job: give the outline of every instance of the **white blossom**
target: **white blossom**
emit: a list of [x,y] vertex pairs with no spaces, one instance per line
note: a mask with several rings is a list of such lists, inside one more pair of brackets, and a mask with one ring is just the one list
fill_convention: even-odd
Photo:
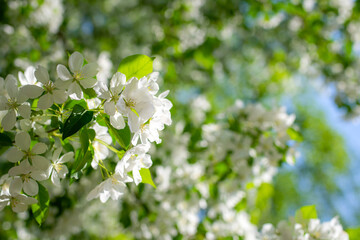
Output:
[[110,198],[113,200],[118,200],[120,196],[122,196],[124,193],[126,189],[126,182],[132,182],[132,179],[128,176],[126,174],[124,175],[118,172],[117,172],[104,181],[97,186],[88,194],[87,199],[88,201],[93,199],[99,197],[101,202],[105,202]]
[[135,78],[131,78],[126,86],[119,100],[116,105],[123,114],[128,117],[128,122],[131,132],[136,132],[140,127],[140,122],[145,122],[150,119],[153,115],[155,111],[153,96],[149,93],[148,89],[144,87],[139,84],[139,80]]
[[99,97],[107,101],[104,104],[104,110],[110,117],[110,122],[113,127],[117,129],[121,129],[125,127],[125,124],[124,119],[122,115],[118,109],[116,105],[124,88],[126,84],[126,76],[120,72],[116,72],[118,73],[114,74],[110,82],[110,88],[107,87],[104,82],[99,82],[99,90],[98,90],[100,93]]
[[142,178],[139,171],[143,168],[150,168],[152,164],[151,158],[149,154],[146,153],[149,151],[150,145],[148,144],[139,144],[126,152],[120,162],[119,161],[116,167],[115,172],[118,172],[122,174],[126,174],[128,172],[132,171],[133,176],[135,184],[138,185],[142,180]]
[[61,89],[60,85],[64,83],[50,81],[50,78],[48,72],[44,67],[40,66],[39,65],[36,69],[35,74],[37,80],[41,83],[42,87],[45,92],[45,94],[39,98],[37,105],[38,108],[44,110],[49,108],[55,103],[60,104],[64,103],[67,99],[68,97],[66,92],[65,89]]
[[60,79],[64,81],[71,81],[71,82],[68,88],[68,92],[71,99],[79,100],[83,98],[83,93],[81,87],[86,89],[91,88],[95,85],[97,81],[94,77],[97,72],[97,63],[90,63],[83,66],[84,60],[83,56],[78,52],[74,52],[69,58],[69,62],[68,62],[70,70],[72,73],[72,75],[69,71],[64,65],[60,64],[57,67],[57,73]]
[[1,124],[5,131],[9,131],[15,126],[16,120],[16,113],[19,113],[23,118],[27,119],[30,117],[31,111],[30,104],[25,101],[29,98],[24,94],[19,91],[16,78],[12,75],[8,75],[5,80],[5,86],[8,96],[9,97],[0,96],[0,111],[6,110],[7,114],[2,118]]
[[74,154],[73,152],[69,152],[65,154],[60,157],[61,151],[62,153],[62,148],[59,148],[54,151],[52,158],[51,163],[49,170],[49,174],[51,175],[51,180],[54,184],[59,186],[60,184],[60,179],[65,178],[66,174],[68,173],[68,169],[66,165],[64,163],[68,162],[69,161],[74,158]]

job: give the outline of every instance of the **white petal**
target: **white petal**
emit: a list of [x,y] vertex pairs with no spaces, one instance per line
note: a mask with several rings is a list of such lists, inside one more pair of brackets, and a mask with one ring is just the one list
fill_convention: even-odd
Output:
[[29,173],[31,169],[31,167],[28,161],[27,160],[23,160],[20,164],[19,166],[12,167],[8,172],[9,176],[16,176]]
[[74,78],[72,76],[66,67],[64,65],[60,64],[58,65],[57,66],[57,73],[59,78],[64,81],[67,81]]
[[23,184],[23,189],[25,193],[31,196],[37,195],[39,189],[38,185],[36,181],[32,179],[28,179],[28,181],[25,180]]
[[95,63],[88,63],[90,64],[86,64],[81,70],[81,77],[84,78],[91,78],[95,76],[97,74],[98,70],[97,71],[98,65]]
[[12,109],[10,109],[7,114],[3,117],[1,124],[5,131],[9,131],[15,126],[16,120],[16,115],[14,110]]
[[17,213],[26,211],[28,207],[26,204],[19,202],[21,203],[17,202],[13,204],[10,204],[12,208],[13,211]]
[[64,90],[54,90],[53,93],[53,98],[55,103],[60,104],[64,103],[67,100],[68,96]]
[[40,109],[45,110],[50,108],[53,104],[53,96],[49,93],[44,94],[46,95],[41,96],[38,102],[37,107]]
[[73,73],[80,72],[81,69],[83,64],[84,59],[82,55],[78,52],[75,52],[70,56],[69,61],[69,65],[70,69]]
[[29,84],[23,72],[19,71],[18,74],[18,78],[20,82],[20,83],[22,86],[25,85]]
[[33,66],[29,66],[25,71],[25,76],[27,80],[28,84],[34,84],[36,83],[35,74],[34,76],[35,68]]
[[46,171],[50,166],[51,165],[50,161],[46,159],[46,158],[42,156],[37,155],[32,157],[32,164],[35,169],[40,170]]
[[58,163],[65,163],[69,161],[74,158],[74,154],[73,152],[69,152],[65,154],[59,159],[60,160],[56,162]]
[[4,96],[0,96],[0,111],[7,110],[9,109],[8,104],[7,106],[8,101],[6,97]]
[[125,123],[123,117],[120,113],[116,112],[114,116],[110,116],[110,122],[113,127],[117,129],[123,129],[125,127]]
[[140,117],[146,121],[153,116],[155,112],[155,107],[150,103],[152,102],[147,102],[143,101],[145,102],[141,102],[136,105],[136,110]]
[[37,200],[31,197],[27,197],[27,196],[21,194],[17,194],[15,197],[21,202],[25,204],[29,205],[37,203]]
[[66,174],[68,173],[68,169],[67,166],[63,165],[60,167],[62,167],[58,173],[60,179],[61,178],[65,178]]
[[111,101],[109,102],[105,102],[104,107],[104,109],[105,113],[106,113],[111,116],[113,116],[114,115],[116,111],[115,104]]
[[135,168],[134,167],[133,171],[132,171],[135,184],[138,185],[140,182],[141,184],[142,179],[140,174],[139,169]]
[[51,179],[51,180],[55,185],[60,186],[60,179],[58,174],[55,170],[52,172]]
[[40,66],[38,66],[34,74],[37,80],[38,81],[44,84],[47,84],[50,80],[48,72],[44,67]]
[[96,84],[97,80],[94,78],[88,78],[80,80],[79,81],[79,82],[83,87],[87,89],[87,88],[91,88]]
[[126,81],[126,76],[123,74],[119,72],[118,72],[114,74],[111,80],[110,84],[110,88],[114,89],[118,89],[121,88],[120,90],[121,92],[122,87],[125,85]]
[[26,151],[30,148],[31,140],[30,135],[26,132],[19,132],[15,137],[15,145],[19,147],[22,150]]
[[36,143],[33,147],[31,151],[32,153],[36,154],[40,154],[44,153],[47,149],[47,145],[43,143],[39,142],[40,143]]
[[103,204],[104,203],[109,199],[110,195],[109,191],[106,190],[104,191],[99,194],[100,196],[100,200]]
[[19,161],[23,158],[25,154],[21,151],[16,148],[17,147],[12,147],[7,154],[7,157],[8,161],[12,162],[14,163]]
[[23,182],[21,178],[19,177],[15,177],[11,182],[9,188],[10,194],[12,194],[12,195],[16,193],[20,193],[23,187]]
[[32,128],[33,122],[29,119],[23,119],[18,122],[20,122],[20,126],[22,131],[30,131]]
[[38,97],[43,93],[44,89],[38,86],[34,85],[25,85],[20,88],[20,94],[25,94],[28,98],[33,99]]
[[83,93],[78,83],[74,82],[69,86],[69,88],[68,93],[69,91],[69,96],[71,99],[80,100],[83,98]]
[[43,181],[48,179],[50,175],[50,170],[52,169],[48,168],[50,169],[42,170],[33,170],[31,173],[31,177],[36,180],[39,181]]
[[10,98],[14,99],[17,98],[18,94],[18,86],[16,78],[12,75],[8,75],[5,80],[5,87],[10,97]]
[[55,162],[57,162],[62,151],[62,147],[58,148],[54,151],[52,158],[52,161]]
[[26,119],[30,118],[31,112],[30,104],[27,102],[25,103],[24,103],[20,106],[18,108],[18,112],[22,117]]
[[140,124],[139,118],[134,112],[130,111],[128,115],[128,122],[131,132],[133,132],[133,133],[139,130]]

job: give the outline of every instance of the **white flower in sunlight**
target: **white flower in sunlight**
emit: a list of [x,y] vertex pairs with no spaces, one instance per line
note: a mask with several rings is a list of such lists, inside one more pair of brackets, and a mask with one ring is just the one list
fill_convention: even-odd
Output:
[[100,201],[104,203],[105,202],[110,198],[113,200],[118,200],[120,196],[121,196],[125,193],[126,189],[126,182],[132,182],[132,179],[128,176],[126,174],[124,175],[118,172],[117,172],[104,181],[97,186],[88,194],[87,199],[89,201],[95,198],[100,197]]
[[83,98],[83,93],[81,87],[86,89],[91,88],[95,85],[97,81],[94,77],[97,72],[97,63],[90,63],[83,66],[84,60],[83,56],[79,52],[75,52],[69,57],[69,61],[68,63],[70,69],[72,73],[71,75],[69,71],[64,65],[60,64],[57,67],[57,73],[60,79],[64,81],[71,81],[69,86],[68,91],[70,98],[74,99],[79,100]]
[[125,123],[122,115],[118,109],[116,105],[120,97],[120,95],[124,88],[126,84],[126,76],[120,72],[116,72],[118,73],[114,74],[110,82],[110,86],[109,90],[108,87],[103,82],[99,82],[99,90],[98,90],[100,93],[99,98],[105,99],[106,101],[104,104],[104,110],[110,117],[110,122],[113,127],[117,129],[121,129],[125,127]]
[[311,236],[315,237],[317,239],[339,240],[348,240],[349,238],[348,234],[347,233],[343,231],[343,228],[339,221],[338,217],[335,217],[328,222],[321,223],[319,219],[310,219],[308,226],[308,230]]
[[154,95],[158,92],[159,88],[159,86],[157,82],[157,80],[159,76],[159,72],[154,72],[152,73],[151,73],[147,76],[144,77],[139,80],[139,83],[140,87],[144,87],[148,89],[149,92],[153,95]]
[[27,95],[27,97],[32,99],[35,98],[39,97],[43,92],[43,90],[39,85],[39,83],[37,83],[34,73],[35,71],[35,69],[32,65],[25,70],[25,73],[19,72],[18,75],[19,80],[22,86],[21,89],[22,92]]
[[98,123],[95,123],[92,129],[94,129],[96,134],[95,136],[95,140],[91,142],[94,149],[94,156],[93,160],[91,164],[94,169],[96,169],[98,165],[99,161],[104,160],[109,154],[109,149],[104,144],[100,143],[103,142],[106,144],[110,145],[112,141],[111,136],[108,134],[107,127],[100,126]]
[[172,123],[170,109],[172,108],[172,104],[169,100],[165,98],[168,95],[169,91],[165,91],[165,92],[159,95],[159,97],[154,97],[154,102],[155,112],[153,116],[146,122],[140,122],[140,128],[135,132],[131,142],[135,146],[140,138],[141,143],[144,144],[155,141],[158,144],[162,142],[159,136],[159,131],[162,131],[164,129],[164,125],[169,125]]
[[7,110],[7,114],[2,118],[1,124],[5,131],[9,131],[15,126],[16,120],[16,113],[19,113],[22,117],[26,119],[30,117],[31,111],[30,104],[25,101],[29,98],[24,94],[20,93],[18,87],[16,78],[12,75],[7,75],[5,82],[5,87],[9,97],[8,98],[4,96],[0,96],[0,111]]
[[49,170],[49,174],[51,174],[51,180],[54,184],[59,186],[60,184],[60,179],[65,178],[66,174],[68,173],[68,169],[66,165],[63,164],[67,162],[74,158],[74,154],[73,152],[69,152],[65,154],[60,157],[61,151],[62,153],[62,148],[59,148],[54,151],[52,158],[51,164]]
[[42,84],[43,90],[45,90],[45,94],[39,98],[37,105],[38,108],[44,110],[50,108],[54,103],[60,104],[64,103],[67,99],[68,97],[65,90],[63,88],[62,90],[60,86],[57,85],[63,84],[63,83],[50,81],[50,78],[48,72],[44,67],[40,66],[39,65],[36,69],[35,74],[36,79]]
[[128,171],[129,172],[132,171],[133,176],[135,184],[138,185],[142,180],[142,178],[139,171],[143,168],[150,168],[152,164],[151,156],[149,154],[145,154],[149,151],[150,145],[151,144],[140,144],[130,149],[126,152],[121,160],[117,165],[115,171],[116,172],[126,175]]
[[141,86],[137,78],[132,78],[125,88],[116,106],[120,109],[123,114],[128,117],[128,122],[131,132],[136,132],[140,127],[140,123],[141,121],[145,122],[150,119],[153,115],[155,111],[153,100],[154,97],[150,94],[147,88]]

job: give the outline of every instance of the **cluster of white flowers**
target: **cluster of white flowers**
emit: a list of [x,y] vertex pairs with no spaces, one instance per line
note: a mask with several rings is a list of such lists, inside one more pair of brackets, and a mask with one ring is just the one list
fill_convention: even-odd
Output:
[[297,240],[344,240],[349,240],[349,236],[344,230],[337,217],[335,217],[329,221],[321,223],[319,219],[314,218],[309,220],[308,224],[304,224],[282,221],[275,227],[271,224],[265,224],[262,228],[257,239],[262,240],[288,240],[292,239]]
[[[77,150],[92,153],[90,161],[93,168],[101,167],[100,171],[106,173],[105,179],[88,194],[87,200],[99,197],[102,203],[111,198],[116,201],[124,192],[127,182],[135,182],[137,186],[143,179],[139,171],[143,168],[149,168],[153,163],[148,153],[151,142],[161,143],[159,132],[164,129],[164,125],[171,125],[171,119],[170,111],[172,104],[166,98],[168,91],[156,96],[159,89],[157,82],[158,73],[152,73],[139,79],[134,77],[127,80],[125,75],[119,72],[115,73],[110,82],[110,87],[96,80],[97,67],[95,63],[84,64],[84,57],[78,52],[74,52],[69,58],[69,69],[60,63],[57,67],[58,80],[54,81],[50,78],[48,71],[42,66],[28,68],[25,73],[19,72],[18,80],[14,75],[8,75],[5,80],[0,77],[0,109],[2,118],[1,123],[1,140],[10,147],[5,154],[7,160],[15,165],[0,179],[0,210],[10,204],[14,212],[24,212],[29,205],[37,203],[36,197],[40,192],[40,182],[50,179],[53,184],[61,186],[60,180],[65,178],[77,163],[67,164],[74,158],[80,162],[86,159],[85,155],[76,155]],[[75,103],[84,102],[89,111],[84,108],[82,113],[91,111],[91,118],[76,129],[72,129],[66,141],[63,135],[64,131],[68,131],[66,124],[80,124],[79,120],[71,117],[76,114],[73,102]],[[111,146],[113,136],[109,132],[115,132],[126,127],[127,123],[130,129],[130,143],[126,146],[120,146],[122,149]],[[110,154],[109,150],[114,152],[121,158],[115,169],[108,169],[103,162]],[[81,150],[83,143],[82,136],[71,136],[84,127],[94,132],[94,136],[85,140],[85,148]],[[97,122],[99,118],[103,121],[103,127]],[[93,90],[93,96],[88,95],[88,90]],[[64,146],[70,144],[70,150]],[[132,171],[132,178],[127,174]],[[106,125],[107,116],[109,125]]]
[[[291,143],[291,139],[288,133],[289,129],[293,127],[295,116],[294,114],[287,115],[285,108],[277,108],[270,110],[266,110],[261,104],[252,104],[245,106],[241,101],[237,101],[234,106],[229,109],[228,112],[219,116],[219,123],[203,125],[203,137],[205,141],[200,144],[208,148],[208,154],[215,156],[216,161],[220,162],[229,156],[233,168],[242,180],[243,184],[247,184],[248,182],[252,182],[257,186],[264,182],[271,182],[281,162],[285,161],[290,164],[294,163],[295,156],[296,152],[294,147]],[[227,122],[222,121],[226,118]]]
[[[256,226],[251,222],[251,218],[246,206],[238,210],[239,203],[253,204],[257,188],[264,182],[270,182],[278,167],[280,161],[288,156],[294,157],[294,147],[290,147],[288,142],[290,138],[287,133],[288,128],[293,127],[294,115],[287,114],[285,109],[267,110],[260,105],[244,105],[238,102],[223,114],[219,115],[218,120],[213,124],[203,125],[211,106],[203,96],[194,99],[189,116],[197,120],[191,123],[202,131],[202,137],[197,140],[191,140],[198,131],[190,128],[183,122],[177,122],[172,133],[168,132],[164,134],[162,147],[156,149],[151,155],[157,159],[162,160],[166,159],[166,163],[155,166],[157,189],[155,193],[145,188],[136,200],[132,194],[124,197],[123,204],[131,210],[131,227],[135,237],[141,239],[171,239],[179,235],[185,238],[194,238],[199,232],[199,228],[206,232],[206,239],[215,239],[241,236],[247,240],[257,240],[258,231]],[[156,213],[156,219],[140,218],[138,209],[144,206],[152,213]],[[245,187],[247,183],[254,183],[254,188],[249,190]],[[195,114],[201,108],[201,117]],[[222,168],[224,172],[217,172]],[[230,121],[236,118],[236,122]],[[135,204],[140,202],[141,206]],[[238,124],[238,128],[233,127]],[[282,147],[283,151],[278,150]]]

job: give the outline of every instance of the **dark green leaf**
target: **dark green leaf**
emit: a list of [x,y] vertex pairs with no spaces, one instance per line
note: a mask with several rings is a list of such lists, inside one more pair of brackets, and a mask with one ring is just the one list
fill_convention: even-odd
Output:
[[80,136],[81,150],[77,156],[76,155],[75,161],[72,167],[72,173],[75,173],[81,170],[85,165],[85,164],[93,159],[93,154],[92,147],[89,152],[90,141],[89,136],[89,132],[87,128],[83,128],[80,133]]
[[135,77],[139,79],[153,72],[153,62],[154,58],[151,58],[145,55],[138,54],[127,57],[121,61],[118,71],[126,75],[127,80],[128,80],[133,77]]
[[12,142],[11,138],[5,134],[4,133],[0,133],[0,146],[11,146],[13,145]]
[[82,127],[91,121],[93,116],[93,112],[85,110],[81,105],[75,105],[71,114],[67,120],[65,122],[63,128],[63,133],[62,138],[63,140],[79,131]]
[[47,190],[44,186],[39,183],[38,182],[39,187],[39,191],[37,196],[35,197],[38,201],[38,203],[34,204],[31,206],[34,217],[38,224],[40,225],[44,222],[46,218],[48,213],[50,200],[48,191]]

